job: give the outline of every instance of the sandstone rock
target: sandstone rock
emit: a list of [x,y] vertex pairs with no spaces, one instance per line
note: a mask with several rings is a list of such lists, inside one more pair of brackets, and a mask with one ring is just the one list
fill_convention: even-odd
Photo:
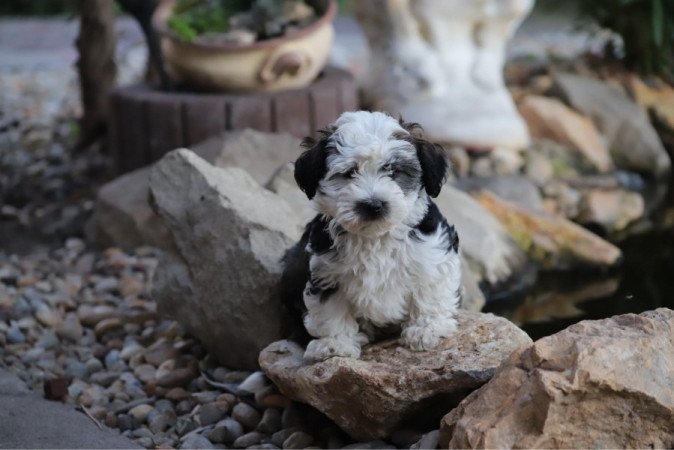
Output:
[[236,168],[220,169],[212,166],[189,150],[180,149],[167,154],[153,169],[149,185],[158,210],[171,234],[176,246],[176,254],[169,252],[162,258],[154,279],[152,296],[157,302],[159,312],[178,321],[189,332],[200,339],[204,345],[225,367],[253,369],[257,367],[257,355],[262,348],[280,337],[282,317],[279,302],[273,298],[272,292],[282,273],[281,259],[286,250],[298,240],[303,224],[299,223],[287,204],[276,195],[262,188],[243,170]]
[[645,209],[644,199],[640,194],[618,189],[612,190],[595,189],[585,192],[580,203],[580,210],[578,215],[575,220],[582,224],[595,224],[600,226],[609,232],[614,232],[623,230],[629,225],[643,216]]
[[642,109],[617,88],[601,81],[572,74],[556,74],[555,79],[556,89],[573,108],[592,118],[606,138],[615,163],[618,167],[658,176],[662,176],[670,171],[671,162],[656,132]]
[[565,145],[577,152],[600,172],[608,172],[614,167],[607,146],[591,120],[577,113],[557,99],[538,96],[527,96],[519,107],[520,112],[526,121],[532,137],[539,138],[547,138]]
[[671,448],[674,441],[674,370],[674,311],[663,308],[638,315],[628,314],[602,320],[580,322],[559,333],[539,340],[527,348],[514,353],[499,369],[491,381],[468,397],[442,420],[440,443],[443,448]]
[[[87,236],[89,240],[102,245],[132,248],[147,245],[170,249],[171,243],[170,234],[161,220],[152,210],[148,202],[149,196],[149,180],[151,167],[144,167],[122,176],[106,184],[99,190],[92,218],[87,225]],[[193,151],[209,162],[219,167],[239,167],[244,169],[260,184],[265,183],[279,166],[295,160],[301,152],[299,139],[288,134],[280,133],[265,133],[249,129],[245,129],[221,134],[194,146]]]
[[478,200],[499,219],[519,246],[546,269],[562,269],[582,265],[605,267],[614,266],[619,260],[622,252],[617,247],[570,221],[562,217],[533,212],[506,201],[488,192],[483,191],[476,195]]
[[414,352],[400,346],[396,339],[365,346],[360,359],[336,357],[311,365],[303,363],[303,350],[298,344],[288,341],[275,342],[261,352],[260,366],[283,393],[296,400],[308,403],[326,415],[354,438],[365,440],[386,436],[405,419],[424,413],[433,416],[431,404],[441,398],[450,398],[458,402],[470,391],[490,379],[497,366],[516,349],[531,342],[527,335],[507,320],[488,314],[459,311],[457,318],[459,323],[457,333],[443,342],[437,350],[426,352]]
[[671,131],[674,131],[674,88],[663,81],[659,79],[650,79],[647,84],[635,75],[630,75],[627,81],[628,89],[637,103],[654,114],[658,124],[666,128]]
[[435,200],[440,210],[450,223],[456,227],[459,237],[462,254],[467,260],[470,266],[475,268],[480,280],[485,280],[489,283],[494,285],[516,274],[526,261],[526,257],[508,235],[505,229],[493,215],[478,202],[469,195],[449,185],[445,185],[440,194]]
[[478,147],[504,147],[519,148],[527,145],[529,138],[524,122],[519,116],[502,77],[505,43],[533,6],[533,0],[489,0],[481,2],[417,0],[411,1],[383,0],[354,2],[355,14],[364,30],[369,43],[370,58],[363,88],[368,106],[396,114],[400,113],[406,120],[422,123],[427,134],[434,140],[442,142],[455,142]]

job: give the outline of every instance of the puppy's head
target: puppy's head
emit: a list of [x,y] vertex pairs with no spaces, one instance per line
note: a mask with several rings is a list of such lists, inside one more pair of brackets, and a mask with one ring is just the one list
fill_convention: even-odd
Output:
[[426,194],[436,198],[445,180],[448,170],[448,161],[442,148],[423,139],[419,125],[400,122],[385,113],[360,111],[343,113],[335,123],[322,132],[322,137],[317,140],[308,138],[302,143],[306,150],[295,163],[295,178],[299,186],[314,203],[320,212],[335,219],[347,232],[370,236],[377,236],[385,233],[402,223],[413,225],[421,219],[418,211],[426,205]]

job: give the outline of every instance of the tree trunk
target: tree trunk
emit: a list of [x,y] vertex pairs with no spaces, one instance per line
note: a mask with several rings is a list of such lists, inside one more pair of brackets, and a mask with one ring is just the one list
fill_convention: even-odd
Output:
[[115,23],[115,2],[108,0],[78,0],[80,15],[80,30],[76,43],[79,53],[78,68],[83,109],[83,115],[80,122],[81,130],[79,148],[89,145],[105,133],[108,113],[108,96],[110,91],[114,86],[116,76],[115,53],[116,46]]

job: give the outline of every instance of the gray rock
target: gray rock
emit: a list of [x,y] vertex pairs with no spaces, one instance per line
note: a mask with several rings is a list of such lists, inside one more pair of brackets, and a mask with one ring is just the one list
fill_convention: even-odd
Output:
[[213,424],[217,422],[228,412],[229,408],[229,404],[226,402],[213,402],[201,406],[198,414],[201,425],[204,426]]
[[[171,235],[162,221],[152,210],[148,202],[150,167],[145,167],[124,175],[106,184],[99,190],[93,215],[86,228],[87,237],[90,241],[109,246],[113,245],[128,249],[144,245],[150,245],[162,248],[171,248],[172,242]],[[249,129],[224,133],[193,146],[192,150],[198,155],[218,167],[239,167],[247,171],[258,184],[265,184],[278,167],[297,158],[301,151],[299,139],[287,134],[265,133]]]
[[160,433],[164,431],[168,428],[176,424],[177,418],[176,413],[170,410],[159,411],[155,409],[148,414],[147,419],[148,428],[155,434]]
[[7,340],[10,344],[14,344],[26,342],[26,338],[22,331],[17,327],[10,327],[6,334]]
[[161,261],[154,278],[152,296],[157,303],[159,312],[178,321],[189,332],[199,338],[206,348],[226,367],[256,369],[256,356],[263,347],[281,335],[281,306],[271,293],[279,280],[282,270],[281,259],[287,249],[298,240],[302,227],[286,203],[276,195],[258,186],[246,172],[235,168],[217,169],[187,149],[170,152],[153,168],[150,185],[158,210],[174,239],[176,252],[168,252]]
[[176,422],[175,431],[178,436],[183,436],[189,433],[197,428],[197,424],[189,417],[179,417]]
[[315,217],[317,213],[312,207],[305,193],[300,190],[294,178],[294,162],[282,165],[274,174],[264,187],[281,196],[291,207],[296,214],[301,222],[307,223]]
[[232,417],[240,423],[247,429],[252,430],[256,428],[261,418],[259,413],[256,409],[249,405],[245,403],[239,403],[235,405],[232,411]]
[[103,369],[103,363],[98,359],[93,357],[89,359],[88,359],[85,364],[87,369],[89,373],[94,373]]
[[247,448],[254,445],[259,444],[264,438],[266,436],[258,432],[254,431],[243,435],[236,439],[232,444],[234,448]]
[[531,181],[526,178],[519,176],[495,176],[497,177],[479,178],[466,178],[459,180],[455,186],[460,189],[466,191],[472,191],[484,189],[489,191],[504,199],[536,211],[543,211],[543,202],[541,193],[537,186]]
[[222,420],[216,424],[215,428],[210,432],[209,439],[215,443],[223,443],[229,445],[245,433],[241,424],[235,420],[228,418]]
[[425,434],[414,444],[410,448],[414,450],[427,449],[435,449],[438,447],[439,435],[439,430],[435,430]]
[[310,435],[302,431],[296,431],[287,438],[283,443],[282,448],[285,449],[302,449],[307,447],[313,444],[314,438]]
[[75,360],[70,360],[66,366],[65,372],[66,378],[73,379],[80,379],[82,380],[87,378],[89,374],[89,370],[85,364],[79,361]]
[[470,266],[474,268],[479,281],[483,280],[492,285],[496,285],[517,274],[523,267],[527,260],[526,256],[509,236],[499,221],[483,206],[469,195],[450,185],[445,185],[439,195],[434,201],[447,220],[456,227],[460,242],[461,251]]
[[274,433],[271,438],[271,442],[278,447],[281,448],[286,439],[295,432],[300,431],[296,426],[291,428],[285,428],[279,431]]
[[281,429],[281,413],[278,409],[272,408],[267,408],[264,412],[260,421],[257,426],[257,430],[264,433],[271,434],[275,433]]
[[156,445],[151,437],[142,437],[135,440],[135,442],[139,445],[144,448],[152,448]]
[[214,445],[205,437],[201,435],[195,433],[187,436],[181,442],[180,448],[185,449],[215,449]]
[[591,117],[606,138],[614,160],[618,167],[658,176],[662,176],[670,171],[671,163],[668,155],[664,147],[644,110],[617,88],[599,80],[573,74],[557,73],[555,77],[555,89],[572,107],[584,114]]
[[[364,347],[360,359],[335,357],[316,364],[306,364],[303,359],[304,349],[291,341],[280,341],[272,344],[260,353],[260,365],[267,375],[286,396],[298,401],[306,402],[326,415],[355,439],[368,439],[386,437],[407,417],[414,415],[418,418],[426,411],[431,413],[426,405],[442,397],[453,396],[457,401],[490,379],[500,364],[516,349],[531,342],[528,336],[509,321],[490,314],[474,313],[460,310],[457,316],[458,325],[456,333],[442,342],[436,350],[425,352],[414,352],[399,346],[396,338]],[[357,386],[358,390],[345,387]]]

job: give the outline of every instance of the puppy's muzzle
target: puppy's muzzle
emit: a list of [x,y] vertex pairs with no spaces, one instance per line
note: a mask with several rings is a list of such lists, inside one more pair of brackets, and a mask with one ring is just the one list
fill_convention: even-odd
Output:
[[387,202],[374,198],[357,202],[355,206],[355,211],[362,220],[367,221],[374,221],[385,217],[389,211],[389,206]]

